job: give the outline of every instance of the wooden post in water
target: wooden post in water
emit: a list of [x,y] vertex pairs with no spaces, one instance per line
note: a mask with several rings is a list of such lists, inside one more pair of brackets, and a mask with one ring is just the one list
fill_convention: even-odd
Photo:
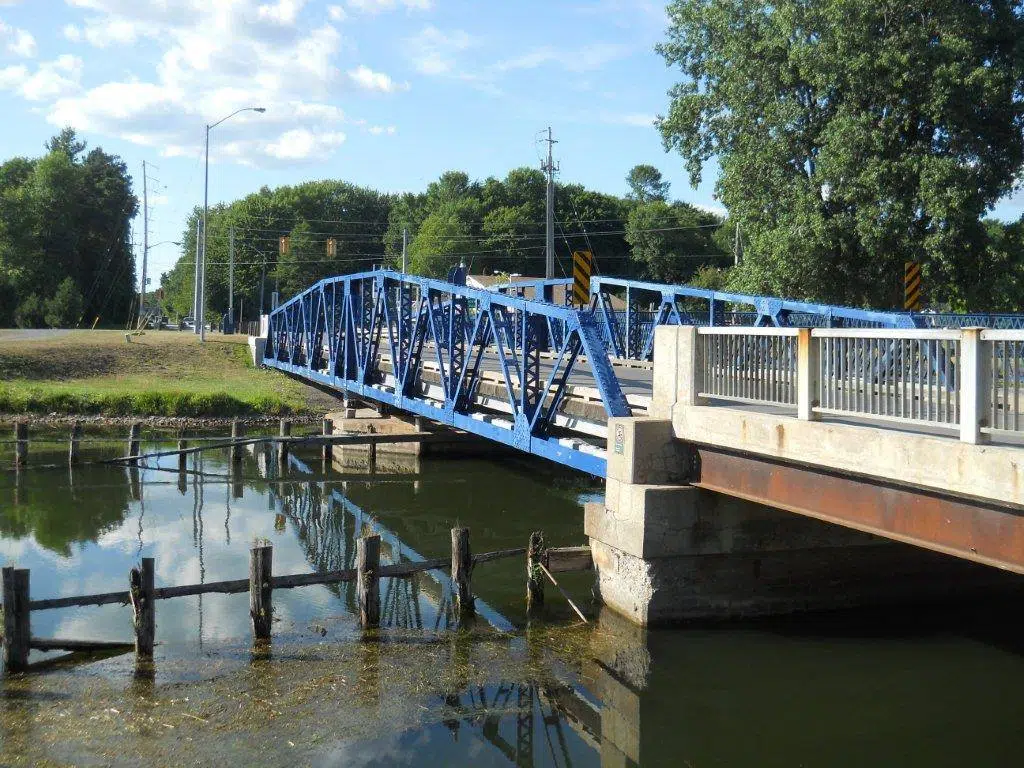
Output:
[[533,612],[541,608],[544,603],[544,593],[543,574],[540,567],[544,545],[543,533],[539,531],[531,532],[527,554],[527,613]]
[[473,562],[470,547],[470,529],[462,527],[451,528],[451,578],[456,610],[461,620],[473,615],[475,611],[471,587],[471,577]]
[[[333,451],[331,444],[325,441],[322,448],[322,459],[324,463],[324,471],[326,472],[331,466]],[[333,421],[328,418],[324,418],[322,424],[322,432],[324,436],[329,436],[333,434]]]
[[78,422],[74,422],[71,429],[68,458],[70,465],[78,464],[80,457],[80,442],[82,435],[82,425]]
[[137,658],[152,658],[155,639],[155,595],[154,558],[143,558],[139,568],[133,568],[130,572],[130,588],[129,593],[134,615],[135,648]]
[[29,570],[4,567],[2,572],[3,618],[3,654],[5,667],[8,672],[20,672],[27,668],[31,637],[29,603]]
[[15,423],[14,433],[15,441],[15,464],[16,468],[21,468],[26,465],[28,456],[28,426],[27,422],[20,421]]
[[362,628],[374,628],[379,626],[380,613],[379,580],[380,537],[376,535],[360,537],[357,541],[356,563],[357,569],[357,600],[359,608]]
[[[130,427],[128,450],[128,455],[133,457],[138,456],[141,452],[141,423],[135,422]],[[134,458],[130,460],[130,464],[134,466],[138,466],[138,459]]]
[[249,591],[250,597],[250,613],[254,638],[256,640],[269,640],[271,636],[272,614],[272,546],[268,544],[259,544],[252,547],[250,551]]
[[245,426],[236,418],[232,421],[231,432],[232,445],[230,449],[230,456],[232,464],[236,464],[241,462],[243,457],[243,446],[236,444],[245,436]]
[[377,446],[376,442],[370,442],[368,446],[368,472],[371,474],[375,474],[377,470]]
[[[278,458],[283,470],[287,465],[288,455],[289,451],[287,442],[280,441],[278,445]],[[291,434],[291,421],[286,419],[280,419],[279,434],[280,437],[289,437]]]
[[188,454],[185,452],[188,447],[188,441],[180,438],[177,445],[179,453],[178,454],[178,468],[179,474],[184,474],[187,469]]

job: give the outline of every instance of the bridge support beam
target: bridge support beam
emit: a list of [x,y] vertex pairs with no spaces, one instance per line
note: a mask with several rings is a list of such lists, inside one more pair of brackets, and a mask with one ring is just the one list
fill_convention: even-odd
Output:
[[688,484],[689,478],[700,482],[699,452],[673,437],[671,421],[656,419],[613,419],[609,424],[608,472],[605,502],[586,506],[585,530],[591,546],[603,603],[641,625],[657,625],[698,618],[729,618],[967,596],[986,588],[1018,588],[1012,575],[857,530],[737,497],[744,477],[734,476],[735,489],[724,486],[711,490]]

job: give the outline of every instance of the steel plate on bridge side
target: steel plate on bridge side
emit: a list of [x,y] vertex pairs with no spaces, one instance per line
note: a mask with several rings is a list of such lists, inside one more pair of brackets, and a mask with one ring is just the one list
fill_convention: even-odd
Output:
[[1024,510],[887,483],[864,477],[847,476],[808,466],[794,466],[763,457],[732,452],[708,446],[694,445],[693,485],[726,495],[748,500],[1019,573],[1024,573]]

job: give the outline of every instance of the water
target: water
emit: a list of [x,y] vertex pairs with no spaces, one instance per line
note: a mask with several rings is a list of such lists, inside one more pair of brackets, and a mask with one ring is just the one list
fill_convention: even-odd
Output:
[[[356,625],[352,584],[274,591],[274,639],[269,652],[251,647],[247,595],[209,595],[160,601],[157,606],[157,650],[153,669],[136,670],[131,653],[0,681],[0,763],[199,764],[248,761],[260,765],[868,765],[1017,765],[1024,742],[1020,698],[1024,677],[1019,606],[1002,604],[835,614],[764,622],[644,632],[595,607],[590,625],[581,624],[552,588],[542,621],[526,622],[522,558],[480,565],[473,575],[480,617],[469,627],[456,628],[444,573],[381,582],[382,630],[363,634]],[[154,557],[158,586],[246,578],[250,544],[266,538],[274,545],[274,574],[351,567],[357,532],[379,532],[385,561],[445,556],[453,524],[470,526],[474,553],[525,545],[532,530],[543,529],[551,546],[583,543],[582,503],[597,496],[599,485],[533,460],[393,462],[372,480],[360,469],[325,471],[315,452],[300,452],[283,475],[261,450],[248,455],[235,478],[222,452],[209,451],[185,478],[178,477],[175,457],[140,471],[98,466],[0,475],[0,562],[30,568],[33,598],[125,590],[128,571],[142,555]],[[34,637],[125,640],[131,637],[130,608],[114,605],[32,613]],[[589,607],[590,577],[569,573],[564,585]],[[33,447],[32,464],[62,462],[63,449],[49,457]],[[33,662],[58,656],[33,653]]]

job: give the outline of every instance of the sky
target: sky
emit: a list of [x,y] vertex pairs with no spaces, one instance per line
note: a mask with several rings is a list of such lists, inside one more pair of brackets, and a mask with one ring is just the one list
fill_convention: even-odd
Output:
[[[266,107],[266,113],[244,112],[211,130],[209,189],[210,203],[234,200],[260,188],[327,178],[343,180],[389,192],[420,191],[447,170],[465,170],[471,178],[504,177],[512,167],[540,167],[543,130],[552,127],[560,180],[623,195],[627,170],[639,163],[655,164],[672,184],[672,196],[720,212],[713,194],[717,168],[712,162],[697,189],[691,188],[679,156],[665,153],[652,120],[668,108],[668,90],[678,77],[653,49],[664,34],[666,17],[661,0],[175,0],[0,0],[0,158],[41,155],[46,139],[71,124],[88,143],[120,156],[127,164],[141,198],[143,160],[149,167],[150,236],[149,269],[154,287],[175,262],[186,216],[202,200],[204,127],[247,105]],[[1024,210],[1024,194],[997,205],[996,216],[1016,220]],[[132,229],[141,259],[141,214]]]

